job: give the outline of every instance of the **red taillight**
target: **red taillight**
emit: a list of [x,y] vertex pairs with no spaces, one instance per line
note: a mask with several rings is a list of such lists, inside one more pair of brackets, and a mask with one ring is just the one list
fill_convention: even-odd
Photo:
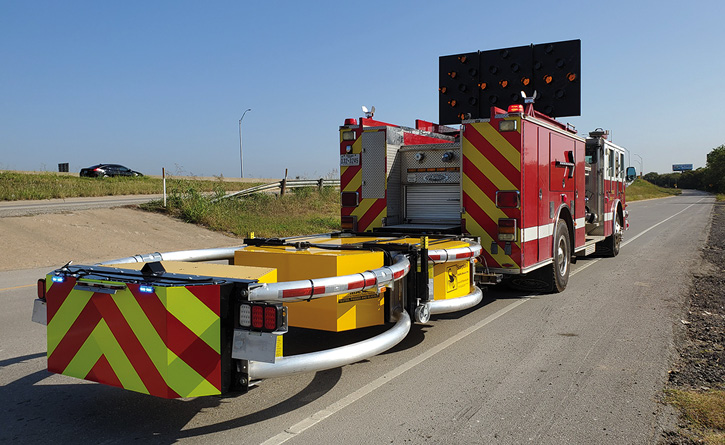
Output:
[[264,326],[264,311],[263,307],[258,305],[254,305],[251,309],[251,322],[252,328],[258,329],[262,329]]
[[99,168],[95,168],[94,171],[101,171],[101,169]]
[[37,294],[39,299],[45,300],[46,296],[46,283],[45,279],[39,279],[37,282]]
[[507,241],[511,242],[516,241],[516,219],[510,218],[503,218],[498,220],[498,239],[501,241]]
[[268,332],[283,331],[287,331],[286,310],[282,304],[258,303],[242,302],[239,307],[239,327],[244,328]]
[[520,204],[520,191],[496,191],[496,206],[499,208],[519,208]]
[[347,207],[354,207],[358,205],[359,201],[358,192],[341,192],[341,205]]
[[273,306],[266,306],[264,309],[264,329],[274,331],[277,327],[277,308]]

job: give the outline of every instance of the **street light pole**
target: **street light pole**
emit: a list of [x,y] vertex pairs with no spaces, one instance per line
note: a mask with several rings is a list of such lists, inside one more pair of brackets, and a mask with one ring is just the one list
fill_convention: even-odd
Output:
[[242,121],[244,117],[248,111],[251,111],[251,109],[246,109],[248,110],[245,110],[241,117],[239,121],[239,129],[240,151],[240,160],[241,178],[245,177],[244,176],[243,169],[243,161],[242,140]]
[[640,172],[640,177],[643,177],[644,173],[643,168],[643,161],[641,156],[635,153],[633,154],[638,157],[640,161],[640,168],[641,174]]

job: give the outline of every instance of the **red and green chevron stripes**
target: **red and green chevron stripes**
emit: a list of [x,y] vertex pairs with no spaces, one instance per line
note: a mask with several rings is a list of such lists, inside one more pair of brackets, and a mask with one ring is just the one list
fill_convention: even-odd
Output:
[[49,276],[46,296],[48,311],[48,369],[53,372],[119,387],[164,398],[173,398],[221,394],[220,313],[219,286],[156,287],[153,293],[140,292],[138,284],[130,284],[113,294],[74,289],[76,278],[68,277],[63,283],[52,283]]

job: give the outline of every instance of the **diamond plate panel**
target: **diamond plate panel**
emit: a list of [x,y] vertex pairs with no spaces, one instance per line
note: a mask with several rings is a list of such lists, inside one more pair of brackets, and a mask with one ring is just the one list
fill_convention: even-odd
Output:
[[362,171],[362,199],[372,198],[377,199],[385,197],[386,183],[386,131],[373,131],[371,132],[364,132],[361,137],[362,149],[361,161]]
[[388,176],[387,181],[388,185],[387,194],[387,225],[399,224],[401,219],[401,172],[402,156],[400,156],[400,146],[387,143],[387,168]]

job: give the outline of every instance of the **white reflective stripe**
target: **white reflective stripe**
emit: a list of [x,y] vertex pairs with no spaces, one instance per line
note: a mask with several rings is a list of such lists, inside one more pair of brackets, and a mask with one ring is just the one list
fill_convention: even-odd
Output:
[[538,239],[539,237],[539,239],[548,237],[553,236],[554,230],[554,223],[548,223],[550,224],[543,225],[538,227],[539,231]]
[[607,212],[604,217],[605,221],[612,221],[613,219],[613,213],[611,212]]
[[585,226],[585,218],[581,217],[583,218],[580,218],[576,219],[575,224],[575,229],[581,228]]
[[526,228],[522,229],[522,242],[525,242],[538,239],[538,227],[528,227],[530,228]]
[[537,226],[525,228],[521,229],[522,242],[526,242],[544,238],[549,237],[553,235],[554,223],[550,223],[541,226]]

